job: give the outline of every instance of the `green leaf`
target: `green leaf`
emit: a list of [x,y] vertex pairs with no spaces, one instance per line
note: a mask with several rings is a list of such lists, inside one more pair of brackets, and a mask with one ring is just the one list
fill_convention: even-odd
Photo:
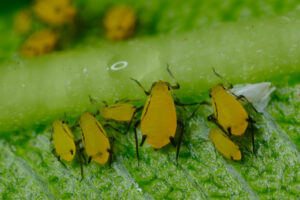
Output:
[[[299,60],[300,53],[299,40],[300,23],[298,14],[286,14],[290,11],[297,11],[297,1],[284,2],[274,1],[267,2],[239,1],[222,2],[216,1],[195,2],[191,0],[183,2],[169,1],[163,2],[157,1],[131,3],[138,11],[141,27],[136,39],[116,44],[111,44],[92,35],[82,44],[67,51],[58,52],[38,58],[25,60],[16,55],[16,49],[22,38],[12,35],[10,31],[11,13],[0,19],[1,38],[6,38],[5,42],[0,44],[0,86],[0,198],[5,199],[249,199],[300,199],[300,174],[299,149],[300,145]],[[76,159],[64,168],[51,153],[53,147],[50,137],[49,122],[66,114],[74,119],[85,110],[93,110],[87,98],[89,94],[99,99],[111,101],[126,97],[131,99],[138,98],[144,100],[145,96],[135,84],[128,79],[132,77],[138,79],[148,88],[158,79],[172,81],[165,70],[167,62],[183,87],[177,94],[179,98],[188,102],[207,98],[209,88],[220,81],[212,73],[212,67],[233,83],[251,83],[271,80],[277,89],[272,95],[270,102],[262,116],[257,118],[255,137],[257,151],[255,155],[246,150],[251,146],[249,132],[242,140],[243,161],[235,162],[224,159],[220,153],[216,152],[212,143],[208,140],[208,132],[213,125],[205,119],[212,112],[211,108],[203,107],[193,119],[186,118],[186,127],[178,165],[175,161],[175,149],[170,145],[157,151],[147,144],[141,149],[141,160],[139,166],[136,159],[133,132],[124,136],[110,130],[109,135],[115,135],[115,156],[112,167],[106,166],[102,167],[93,162],[85,167],[85,179],[80,183],[80,166]],[[88,0],[86,4],[82,1],[75,1],[79,5],[87,5],[82,10],[84,19],[90,19],[102,15],[106,8],[112,4],[105,1]],[[128,62],[127,67],[118,71],[111,70],[111,66],[120,61]],[[75,134],[78,139],[80,134],[78,129]],[[285,15],[280,17],[268,18],[275,15]],[[225,21],[232,21],[235,23],[222,23]],[[153,33],[153,37],[144,37]]]

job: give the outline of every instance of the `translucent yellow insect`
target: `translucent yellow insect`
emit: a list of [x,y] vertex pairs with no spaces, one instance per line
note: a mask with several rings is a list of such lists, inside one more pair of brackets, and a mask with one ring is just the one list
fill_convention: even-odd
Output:
[[123,122],[129,121],[132,119],[136,111],[136,109],[134,105],[127,103],[115,103],[117,104],[107,105],[105,106],[100,109],[100,115],[105,119],[119,121],[125,121]]
[[209,136],[213,143],[215,147],[222,155],[228,159],[237,160],[241,160],[242,157],[241,152],[238,146],[225,134],[219,129],[217,128],[215,128],[210,131]]
[[[176,111],[174,102],[173,98],[171,94],[171,90],[177,89],[181,88],[167,66],[167,70],[172,78],[176,82],[176,86],[172,86],[167,82],[159,81],[153,83],[150,92],[147,92],[140,83],[136,80],[132,79],[143,89],[145,93],[148,97],[142,113],[141,119],[135,123],[135,127],[136,149],[138,160],[139,158],[138,148],[137,141],[137,137],[136,128],[140,123],[142,135],[141,147],[146,140],[153,148],[157,149],[161,148],[171,142],[175,147],[176,145],[174,139],[177,127],[177,123],[181,126],[181,130],[177,147],[176,160],[178,159],[179,151],[183,133],[184,128],[183,123],[177,120]],[[176,101],[175,103],[178,105],[195,105],[199,103],[183,104]]]
[[14,19],[14,30],[19,34],[25,34],[29,32],[31,28],[32,24],[32,17],[29,11],[27,10],[23,10],[19,12],[18,12]]
[[76,151],[76,147],[74,139],[74,135],[73,135],[71,130],[69,129],[68,125],[61,120],[57,119],[59,120],[55,120],[52,124],[53,132],[53,139],[55,150],[58,156],[58,159],[63,159],[69,162],[72,161],[75,155]]
[[136,23],[136,15],[134,10],[130,7],[126,5],[120,5],[110,9],[106,14],[104,20],[104,27],[106,31],[106,35],[108,39],[113,40],[121,40],[129,37],[134,34],[134,30]]
[[[229,88],[225,88],[222,84],[219,84],[211,88],[209,93],[211,98],[214,112],[213,116],[211,115],[208,119],[214,122],[225,132],[230,136],[231,134],[237,136],[242,136],[245,132],[248,126],[248,122],[251,122],[251,125],[256,121],[252,120],[241,103],[237,100],[242,99],[246,101],[251,105],[253,109],[257,112],[256,110],[244,96],[236,96],[232,93],[228,93],[228,89],[232,89],[232,85],[230,84]],[[252,130],[252,137],[253,153],[254,151],[254,135]],[[225,80],[221,76],[214,71],[215,74],[223,80]]]
[[73,21],[76,14],[76,10],[71,4],[71,0],[36,0],[33,6],[33,10],[36,16],[41,20],[50,25],[55,26],[59,26],[67,24]]
[[53,136],[52,134],[55,151],[54,148],[52,152],[56,157],[57,157],[58,161],[62,163],[64,167],[66,167],[64,163],[60,160],[62,159],[67,161],[70,162],[74,159],[76,152],[78,152],[78,157],[80,162],[81,170],[81,174],[82,180],[84,176],[83,169],[83,167],[81,157],[81,150],[76,151],[76,147],[78,143],[75,142],[75,139],[73,134],[67,123],[59,119],[56,119],[52,124]]
[[53,31],[48,29],[46,29],[38,31],[28,38],[21,47],[20,52],[22,56],[27,57],[32,57],[42,55],[50,52],[53,51],[57,44],[58,39],[58,35],[54,32]]
[[107,159],[111,159],[111,154],[112,152],[109,140],[105,131],[102,126],[99,122],[91,113],[87,112],[86,112],[81,115],[79,120],[82,134],[82,138],[85,149],[87,154],[89,158],[89,162],[92,160],[102,165],[103,165],[109,160]]

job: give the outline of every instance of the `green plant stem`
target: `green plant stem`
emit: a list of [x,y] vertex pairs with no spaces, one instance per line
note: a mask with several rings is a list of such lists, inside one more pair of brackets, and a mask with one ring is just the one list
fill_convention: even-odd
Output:
[[[134,78],[140,81],[146,89],[151,87],[152,83],[157,80],[172,81],[166,70],[167,63],[182,87],[177,93],[178,97],[187,100],[198,100],[207,95],[208,89],[220,81],[212,72],[212,67],[233,83],[244,83],[274,80],[281,81],[296,81],[300,71],[300,21],[296,18],[283,18],[269,19],[244,23],[227,24],[198,32],[193,32],[176,35],[168,35],[132,40],[120,43],[95,43],[88,48],[82,47],[69,51],[59,52],[37,58],[27,60],[19,58],[0,66],[0,132],[3,133],[22,129],[31,128],[40,124],[46,124],[58,117],[63,117],[64,113],[70,116],[77,117],[81,113],[91,107],[88,94],[98,99],[111,101],[122,98],[144,98],[143,92],[130,78]],[[111,66],[120,61],[128,62],[127,68],[115,71],[111,70]]]

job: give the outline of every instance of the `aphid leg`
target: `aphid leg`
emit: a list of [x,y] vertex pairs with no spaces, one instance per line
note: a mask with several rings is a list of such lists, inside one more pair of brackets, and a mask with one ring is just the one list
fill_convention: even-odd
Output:
[[91,162],[92,158],[92,156],[89,156],[88,160],[88,164]]
[[250,124],[251,126],[251,131],[252,145],[252,150],[255,155],[255,143],[254,138],[255,140],[254,135],[254,125],[253,124],[257,122],[254,120],[249,116],[247,120]]
[[142,135],[142,140],[140,144],[140,146],[144,146],[143,145],[147,137],[147,135]]
[[65,164],[61,161],[60,156],[57,155],[55,151],[55,148],[54,150],[53,148],[52,153],[62,165],[66,168],[67,168]]
[[171,144],[175,147],[176,147],[176,143],[174,137],[169,136],[171,137],[169,137]]
[[172,78],[176,85],[174,86],[170,86],[173,90],[180,89],[180,85],[172,73],[169,68],[169,64],[167,64],[167,70],[169,74]]
[[135,118],[136,114],[142,109],[143,109],[143,106],[141,106],[137,108],[136,109],[133,114],[129,123],[128,124],[125,134],[127,134],[129,131],[132,123]]
[[100,111],[99,110],[94,103],[95,101],[89,94],[89,100],[92,105],[96,111],[96,115],[95,113],[96,116],[100,114]]
[[125,134],[123,132],[118,129],[114,127],[110,124],[105,124],[102,126],[106,128],[107,127],[111,128],[116,131],[122,134]]
[[147,96],[150,95],[150,92],[145,90],[145,89],[141,84],[140,82],[132,78],[130,79],[134,81],[138,84],[138,85],[144,92]]
[[258,112],[251,102],[243,95],[240,95],[236,97],[238,101],[239,100],[244,101],[246,103],[250,105],[250,106],[256,113],[261,114],[263,113],[259,112]]
[[139,120],[135,123],[134,128],[134,133],[135,139],[136,149],[136,153],[138,161],[139,161],[140,158],[139,157],[138,143],[137,130],[136,132],[137,127],[140,123],[140,120]]
[[80,148],[78,151],[78,157],[80,165],[81,173],[81,180],[80,180],[81,182],[84,178],[84,172],[82,158],[82,151]]
[[109,137],[109,138],[111,145],[111,149],[108,149],[109,154],[110,152],[109,163],[110,168],[111,166],[113,157],[113,153],[114,141],[114,137]]
[[176,162],[178,165],[178,160],[180,148],[182,141],[184,129],[184,125],[181,121],[177,121],[178,125],[182,128],[181,129],[178,141],[176,152]]
[[229,127],[227,128],[227,132],[229,136],[230,138],[232,134],[231,130],[231,127]]
[[208,115],[207,120],[212,122],[218,126],[226,135],[228,135],[227,131],[219,124],[217,120],[214,116],[213,114],[209,115],[209,117]]
[[212,105],[208,102],[204,101],[199,103],[198,104],[198,105],[189,118],[195,117],[194,116],[202,104],[203,105]]
[[227,86],[226,90],[234,88],[233,87],[233,86],[230,82],[225,79],[219,74],[216,72],[214,68],[212,68],[213,71],[216,76],[220,78],[220,79],[228,84],[228,88]]
[[77,124],[72,124],[74,125],[70,126],[70,129],[74,129],[79,127],[81,125]]
[[108,103],[105,101],[101,100],[97,100],[91,97],[91,95],[89,95],[89,98],[90,102],[97,103],[99,104],[102,103],[106,106],[108,106]]

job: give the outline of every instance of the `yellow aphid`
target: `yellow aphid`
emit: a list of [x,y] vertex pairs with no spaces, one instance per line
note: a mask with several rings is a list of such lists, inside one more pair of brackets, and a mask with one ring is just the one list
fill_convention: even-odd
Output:
[[140,125],[141,123],[141,131],[143,136],[146,137],[146,141],[154,148],[157,149],[161,148],[166,145],[170,142],[170,138],[174,138],[176,131],[177,125],[177,121],[175,105],[169,89],[169,85],[167,82],[159,81],[153,84],[150,94],[147,100],[143,110]]
[[19,12],[18,12],[15,17],[14,20],[14,30],[19,34],[25,34],[29,32],[31,28],[32,24],[32,17],[29,11],[27,10],[23,10]]
[[58,39],[58,37],[56,33],[48,29],[44,29],[46,30],[41,30],[36,32],[25,41],[21,48],[20,52],[22,56],[27,57],[32,57],[42,55],[50,52],[53,51],[57,43]]
[[111,149],[110,145],[109,140],[105,131],[102,126],[98,121],[91,113],[87,112],[86,112],[81,115],[79,120],[81,129],[82,131],[82,138],[85,149],[87,154],[89,158],[98,163],[102,165],[104,165],[108,160],[110,156]]
[[100,109],[100,115],[105,119],[109,119],[119,121],[130,121],[135,113],[136,108],[132,105],[127,103],[116,103],[118,104],[109,105],[104,107]]
[[71,4],[71,0],[36,0],[34,5],[33,6],[33,10],[36,16],[41,20],[50,25],[57,26],[59,26],[67,24],[73,21],[76,14],[76,10]]
[[226,135],[219,129],[217,128],[215,128],[210,131],[209,136],[212,141],[213,142],[215,147],[222,155],[228,159],[237,160],[241,160],[242,157],[241,152],[238,146]]
[[130,7],[125,5],[120,5],[110,9],[106,14],[104,20],[104,27],[106,31],[106,35],[108,39],[113,40],[121,40],[129,37],[134,34],[134,30],[136,23],[136,14],[134,10]]
[[244,134],[247,128],[248,124],[248,115],[246,111],[240,102],[233,95],[228,93],[226,89],[223,87],[224,86],[220,84],[210,89],[210,95],[212,102],[214,112],[214,116],[219,124],[222,126],[227,133],[237,136],[240,136]]
[[73,135],[67,124],[65,123],[61,120],[56,120],[52,123],[53,133],[53,140],[55,149],[58,156],[58,157],[67,161],[72,161],[74,157],[76,152],[76,148]]

